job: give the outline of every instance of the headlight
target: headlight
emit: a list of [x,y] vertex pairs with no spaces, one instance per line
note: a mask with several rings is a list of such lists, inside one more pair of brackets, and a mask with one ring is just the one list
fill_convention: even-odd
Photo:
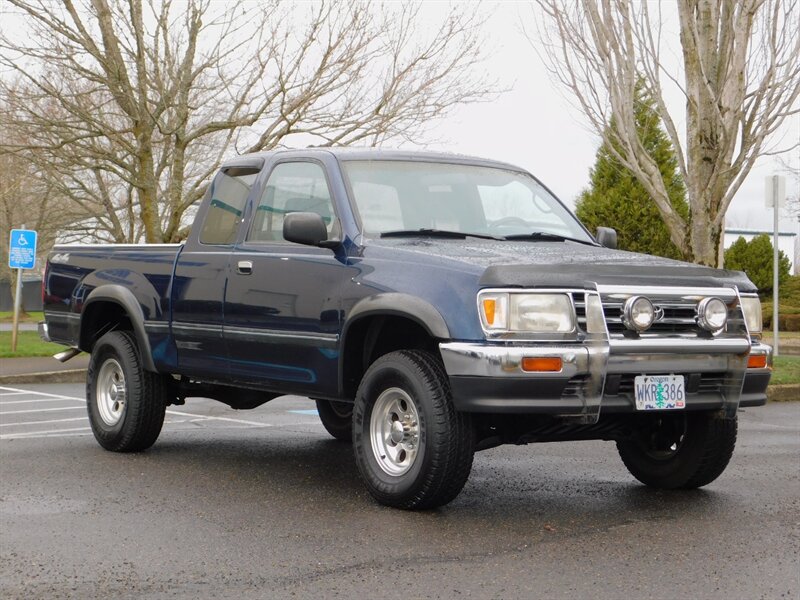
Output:
[[700,301],[697,306],[697,323],[704,329],[711,332],[720,331],[725,325],[727,321],[727,306],[721,299],[713,297],[708,297]]
[[741,308],[750,334],[760,334],[763,328],[762,321],[761,303],[758,297],[741,297]]
[[567,294],[486,292],[481,292],[479,296],[479,305],[482,324],[486,332],[502,332],[569,333],[575,329],[575,318],[571,300]]
[[629,329],[633,331],[645,331],[652,325],[655,319],[655,310],[653,304],[648,298],[641,296],[634,296],[627,299],[624,304],[622,314],[622,320],[624,325]]

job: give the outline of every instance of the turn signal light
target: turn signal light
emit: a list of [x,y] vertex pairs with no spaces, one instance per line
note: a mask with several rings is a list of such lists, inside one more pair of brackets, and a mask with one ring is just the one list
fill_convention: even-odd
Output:
[[532,372],[560,372],[562,369],[562,359],[558,357],[526,357],[522,359],[522,367],[523,371]]
[[767,368],[767,356],[764,354],[757,354],[755,355],[750,355],[748,359],[748,368],[756,369],[761,368]]
[[493,298],[489,299],[484,299],[483,304],[484,316],[488,325],[493,325],[495,320],[496,300]]

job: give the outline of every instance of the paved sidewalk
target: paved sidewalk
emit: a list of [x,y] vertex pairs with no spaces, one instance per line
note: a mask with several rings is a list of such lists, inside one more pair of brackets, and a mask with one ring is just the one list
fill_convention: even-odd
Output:
[[89,355],[81,354],[63,364],[51,357],[5,358],[0,359],[0,383],[8,384],[14,383],[79,382],[85,381],[85,373],[89,360]]
[[[24,322],[26,323],[18,323],[18,331],[37,331],[38,325],[37,323]],[[13,323],[9,322],[0,323],[0,331],[11,332],[13,327]]]

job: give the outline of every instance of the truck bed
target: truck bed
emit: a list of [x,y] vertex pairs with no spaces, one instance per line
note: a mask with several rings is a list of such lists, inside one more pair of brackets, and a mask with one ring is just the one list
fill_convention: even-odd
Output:
[[169,288],[175,261],[182,244],[126,244],[104,245],[61,245],[55,247],[49,261],[43,282],[43,306],[49,337],[55,342],[74,347],[79,346],[80,319],[84,304],[94,289],[102,285],[119,285],[133,292],[147,321],[169,321]]

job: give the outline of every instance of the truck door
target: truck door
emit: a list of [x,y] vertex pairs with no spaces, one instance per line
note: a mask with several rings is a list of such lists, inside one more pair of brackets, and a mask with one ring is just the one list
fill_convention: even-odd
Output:
[[252,222],[243,242],[234,249],[226,289],[224,334],[229,356],[231,377],[236,381],[256,383],[264,387],[311,395],[335,394],[338,386],[338,346],[340,326],[338,290],[343,279],[348,277],[343,255],[337,255],[333,250],[302,245],[285,241],[282,234],[283,217],[290,212],[318,212],[328,225],[329,238],[341,236],[325,171],[321,163],[309,160],[291,160],[277,163],[270,173],[259,198],[254,200]]
[[217,175],[210,186],[205,200],[196,218],[194,230],[180,254],[176,263],[171,293],[172,317],[172,331],[177,349],[177,363],[182,374],[201,376],[205,379],[228,379],[227,356],[223,340],[224,306],[224,292],[232,249],[242,223],[247,200],[261,167],[259,163],[225,167]]

